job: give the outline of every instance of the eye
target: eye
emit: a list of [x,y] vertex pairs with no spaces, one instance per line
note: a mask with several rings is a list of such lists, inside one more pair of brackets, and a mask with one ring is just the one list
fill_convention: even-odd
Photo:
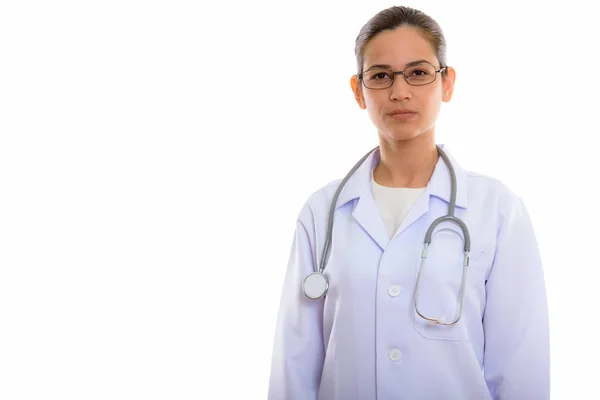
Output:
[[428,75],[429,73],[428,71],[421,69],[417,69],[412,71],[411,70],[411,75],[422,76],[424,75]]
[[378,71],[371,74],[370,73],[370,78],[371,80],[375,80],[390,79],[390,75],[388,72],[382,71]]

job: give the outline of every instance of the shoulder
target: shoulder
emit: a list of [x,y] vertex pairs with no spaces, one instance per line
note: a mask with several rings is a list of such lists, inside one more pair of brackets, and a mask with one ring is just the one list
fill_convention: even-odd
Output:
[[298,216],[298,219],[306,228],[315,227],[315,217],[325,215],[328,211],[336,191],[343,179],[337,179],[327,183],[316,190],[307,197],[303,206]]
[[524,209],[525,207],[521,196],[517,193],[507,184],[503,181],[495,177],[474,171],[466,170],[468,199],[469,204],[478,204],[489,210],[495,210],[500,214],[511,212],[517,209]]

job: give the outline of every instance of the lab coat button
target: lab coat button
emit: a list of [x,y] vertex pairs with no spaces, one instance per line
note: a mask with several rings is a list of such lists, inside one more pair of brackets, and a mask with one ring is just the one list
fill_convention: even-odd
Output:
[[397,361],[401,358],[401,354],[400,350],[396,349],[392,349],[389,354],[389,358],[393,361]]
[[388,292],[390,296],[395,297],[399,295],[401,290],[400,286],[396,285],[393,285],[389,287]]

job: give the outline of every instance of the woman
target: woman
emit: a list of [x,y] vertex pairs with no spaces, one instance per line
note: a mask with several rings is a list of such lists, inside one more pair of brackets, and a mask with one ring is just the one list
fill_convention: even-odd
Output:
[[[546,293],[543,272],[533,228],[522,200],[497,180],[462,169],[443,146],[435,145],[435,122],[442,102],[451,100],[456,71],[445,63],[446,44],[440,26],[425,13],[406,7],[393,7],[379,12],[361,30],[356,41],[358,73],[351,78],[351,86],[358,105],[367,111],[378,132],[379,144],[346,180],[333,182],[311,195],[299,215],[282,294],[273,355],[269,399],[389,400],[393,399],[523,399],[549,399],[549,341]],[[453,216],[436,224],[438,217]],[[333,221],[329,221],[332,201]]]

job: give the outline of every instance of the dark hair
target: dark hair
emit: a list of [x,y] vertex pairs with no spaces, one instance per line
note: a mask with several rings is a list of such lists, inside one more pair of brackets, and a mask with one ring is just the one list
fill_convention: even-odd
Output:
[[[381,11],[371,18],[361,29],[356,39],[355,52],[359,76],[363,72],[364,52],[367,44],[377,35],[383,31],[388,30],[393,30],[402,26],[407,26],[419,29],[422,35],[433,47],[441,67],[445,67],[446,57],[446,42],[440,26],[436,21],[426,14],[418,10],[404,6],[394,6]],[[445,75],[446,69],[441,74]]]

